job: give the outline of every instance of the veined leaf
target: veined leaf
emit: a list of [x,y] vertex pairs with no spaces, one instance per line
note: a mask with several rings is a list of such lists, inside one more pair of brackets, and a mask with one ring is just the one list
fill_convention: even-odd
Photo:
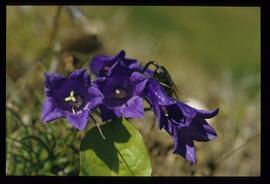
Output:
[[101,136],[97,128],[95,127],[89,130],[89,131],[84,138],[81,143],[80,150],[80,175],[83,176],[150,176],[152,171],[151,164],[148,153],[145,146],[141,135],[137,129],[129,122],[125,119],[117,119],[100,126],[100,127],[106,139],[104,140]]

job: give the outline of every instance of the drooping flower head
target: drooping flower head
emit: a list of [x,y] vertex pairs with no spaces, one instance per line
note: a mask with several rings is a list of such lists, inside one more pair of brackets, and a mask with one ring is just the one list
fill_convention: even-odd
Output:
[[[178,102],[176,108],[175,106],[175,111],[182,112],[182,120],[180,115],[178,118],[178,125],[169,125],[173,120],[168,120],[169,126],[164,128],[168,133],[172,135],[174,144],[174,153],[182,155],[185,158],[195,164],[196,159],[196,155],[195,148],[193,141],[207,142],[216,138],[217,136],[215,129],[209,125],[205,119],[214,117],[218,113],[218,109],[211,111],[201,111],[191,107],[183,103]],[[169,119],[173,119],[173,115],[169,115]],[[190,114],[186,114],[188,111]],[[180,125],[183,123],[184,125]]]
[[125,58],[125,52],[126,51],[122,50],[115,56],[99,55],[94,57],[90,63],[90,68],[93,73],[98,77],[103,77],[107,76],[112,67],[115,63],[119,62],[123,65],[127,67],[127,69],[134,71],[140,68],[140,66],[137,60],[135,59],[133,59]]
[[97,78],[94,82],[103,94],[104,98],[103,102],[99,106],[101,113],[102,120],[105,121],[110,119],[122,117],[127,118],[142,118],[144,115],[144,106],[143,99],[141,96],[145,86],[148,80],[141,74],[128,69],[128,66],[122,64],[121,61],[117,61],[111,68],[108,72],[107,77]]
[[209,141],[215,138],[217,135],[214,129],[207,123],[205,119],[214,117],[218,113],[218,109],[212,111],[198,110],[184,103],[175,100],[168,96],[160,84],[154,79],[149,79],[147,85],[145,89],[145,94],[148,101],[152,106],[155,113],[158,118],[159,129],[163,128],[172,136],[174,144],[174,153],[179,154],[185,158],[195,164],[195,149],[194,145],[193,140],[198,141]]
[[80,70],[76,70],[67,77],[54,73],[45,73],[45,92],[46,98],[43,107],[42,111],[41,120],[46,123],[54,120],[58,118],[66,118],[69,123],[78,129],[82,130],[86,127],[89,117],[89,113],[97,107],[101,102],[103,98],[102,94],[96,86],[91,85],[90,78],[85,69]]

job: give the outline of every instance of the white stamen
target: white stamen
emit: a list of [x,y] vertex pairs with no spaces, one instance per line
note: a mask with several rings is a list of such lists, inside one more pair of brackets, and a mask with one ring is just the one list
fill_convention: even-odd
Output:
[[169,116],[166,112],[165,115],[167,118]]
[[118,89],[116,89],[115,92],[117,95],[120,94],[120,90]]
[[67,97],[66,96],[65,101],[71,101],[76,102],[76,98],[74,96],[74,91],[71,91],[70,94],[71,95]]
[[75,111],[73,106],[72,108],[72,111],[75,116]]
[[66,97],[65,100],[66,101],[70,101],[72,99],[70,97]]

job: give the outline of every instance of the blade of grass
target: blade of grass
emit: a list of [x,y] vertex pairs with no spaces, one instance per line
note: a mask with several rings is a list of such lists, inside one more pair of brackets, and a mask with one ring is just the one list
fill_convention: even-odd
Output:
[[231,156],[236,152],[243,148],[248,144],[253,141],[260,136],[260,133],[259,133],[254,136],[250,138],[244,143],[237,147],[235,149],[228,153],[217,162],[216,166],[220,165],[223,161],[227,159]]

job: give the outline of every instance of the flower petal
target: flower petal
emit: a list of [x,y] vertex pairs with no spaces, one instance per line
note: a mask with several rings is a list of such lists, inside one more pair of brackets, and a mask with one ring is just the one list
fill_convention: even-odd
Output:
[[[145,75],[149,77],[153,78],[154,72],[154,71],[150,69],[146,69],[144,73],[144,75]],[[141,66],[140,71],[143,71],[144,67],[142,67]]]
[[197,141],[202,141],[204,142],[212,140],[216,138],[217,136],[217,134],[214,128],[209,125],[205,120],[197,118],[194,118],[192,123],[189,127],[189,133],[192,138]]
[[90,85],[90,77],[87,73],[86,69],[76,69],[78,70],[74,70],[69,76],[70,79],[77,79],[84,82],[85,85]]
[[95,57],[94,57],[90,63],[90,68],[93,73],[97,76],[98,76],[100,71],[101,71],[104,66],[106,62],[106,61],[110,59],[110,57],[103,55],[99,55]]
[[141,95],[142,91],[143,92],[148,81],[148,79],[143,75],[137,72],[133,72],[130,77],[129,80],[131,84],[132,82],[133,88],[134,91],[133,92],[134,95]]
[[125,52],[126,51],[122,50],[115,56],[111,56],[101,55],[94,57],[90,63],[90,68],[93,73],[97,76],[101,76],[102,75],[102,71],[105,65],[112,67],[111,66],[120,59],[123,59],[125,56]]
[[152,78],[151,77],[148,81],[147,85],[145,90],[146,96],[147,97],[149,101],[154,101],[160,105],[167,105],[174,104],[176,101],[167,95],[165,91],[161,85],[160,86],[159,82]]
[[136,70],[140,70],[139,71],[141,70],[140,64],[139,66],[138,60],[134,59],[131,59],[125,58],[123,62],[124,64],[128,66],[128,68]]
[[124,59],[124,58],[126,54],[124,50],[122,50],[118,53],[117,54],[116,56],[112,58],[112,60],[116,60],[117,61],[119,59]]
[[52,97],[46,97],[45,101],[43,105],[41,117],[42,122],[47,122],[52,121],[59,118],[64,117],[64,115],[63,111],[59,108],[58,107],[55,101]]
[[76,112],[76,114],[71,113],[67,113],[66,117],[68,122],[76,128],[80,130],[86,129],[84,128],[86,127],[89,117],[89,111],[85,110],[84,111],[80,111]]
[[88,90],[89,100],[86,106],[85,105],[85,109],[88,109],[92,111],[94,109],[101,103],[104,98],[103,94],[100,91],[96,86],[90,86]]
[[194,164],[195,164],[196,154],[195,150],[195,146],[193,145],[191,146],[187,144],[185,145],[186,147],[186,153],[185,158],[190,161]]
[[212,111],[201,110],[197,110],[197,114],[200,118],[207,119],[211,118],[217,115],[219,111],[218,107],[217,109],[216,109]]
[[133,97],[126,102],[128,103],[123,104],[120,108],[120,110],[122,114],[123,117],[128,118],[143,118],[144,116],[144,106],[143,99],[141,97],[135,96]]
[[124,62],[120,62],[123,60],[118,59],[120,60],[118,60],[113,64],[108,72],[107,76],[109,77],[115,75],[126,75],[130,73],[132,71],[130,70],[129,70],[127,66],[122,63]]
[[163,126],[158,128],[161,128],[159,129],[163,128],[171,135],[173,135],[175,130],[176,130],[176,126],[170,121],[172,120],[168,120],[163,114],[162,117],[162,118],[159,122],[159,124],[162,124],[159,126]]
[[45,78],[45,90],[46,96],[51,96],[51,94],[52,90],[56,88],[65,82],[67,79],[66,77],[55,73],[49,73],[45,72],[44,74]]
[[189,126],[191,123],[193,119],[196,115],[196,111],[197,113],[196,109],[195,109],[192,107],[182,102],[178,101],[177,103],[178,107],[182,110],[181,111],[186,118],[186,119],[184,123],[185,126]]
[[196,156],[195,147],[192,138],[188,136],[185,132],[186,130],[187,132],[186,128],[182,128],[179,130],[175,131],[175,134],[173,135],[174,147],[174,154],[179,154],[185,158],[186,159],[190,161],[194,164],[195,164]]

